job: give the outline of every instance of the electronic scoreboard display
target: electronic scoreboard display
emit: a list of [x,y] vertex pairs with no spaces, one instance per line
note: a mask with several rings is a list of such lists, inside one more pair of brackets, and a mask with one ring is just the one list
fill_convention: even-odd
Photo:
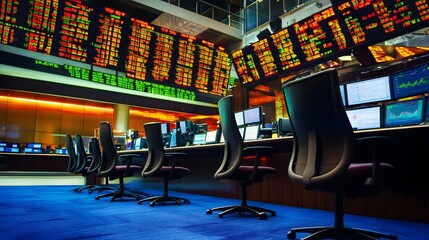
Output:
[[391,1],[385,0],[365,1],[343,0],[331,0],[332,6],[276,32],[265,38],[242,49],[234,51],[231,55],[233,64],[242,83],[252,86],[277,77],[281,77],[295,70],[317,64],[351,52],[355,46],[368,46],[429,26],[429,0],[403,0]]
[[[3,64],[56,74],[133,90],[189,100],[199,100],[198,95],[207,95],[222,96],[226,95],[232,62],[224,48],[213,43],[171,30],[153,25],[140,19],[138,9],[115,1],[85,0],[1,0],[0,11],[0,50],[3,56],[1,60]],[[29,51],[13,51],[13,47]]]

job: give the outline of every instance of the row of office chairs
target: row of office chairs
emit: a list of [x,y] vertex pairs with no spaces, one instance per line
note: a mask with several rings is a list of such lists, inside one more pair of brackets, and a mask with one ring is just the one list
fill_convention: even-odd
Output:
[[[288,175],[292,181],[304,185],[306,189],[331,192],[335,197],[334,205],[335,219],[333,227],[293,228],[287,234],[288,239],[295,239],[298,232],[311,233],[304,239],[377,239],[381,238],[398,239],[394,236],[360,229],[348,228],[344,225],[343,196],[357,197],[378,194],[380,190],[380,178],[386,174],[393,173],[394,169],[392,165],[379,161],[376,153],[377,147],[370,143],[373,158],[364,163],[353,163],[357,142],[371,141],[374,143],[388,139],[375,137],[364,139],[355,139],[353,131],[342,104],[337,74],[336,70],[329,70],[284,83],[283,88],[286,106],[293,131],[294,141],[293,150],[288,169]],[[265,176],[276,172],[275,168],[260,165],[260,157],[271,152],[272,148],[265,146],[245,147],[237,126],[234,115],[234,104],[232,96],[226,96],[219,101],[218,105],[221,125],[225,140],[224,156],[221,165],[214,175],[215,179],[226,179],[240,182],[241,188],[241,204],[237,206],[227,206],[208,209],[206,213],[211,215],[213,211],[220,211],[219,217],[233,213],[252,213],[260,219],[267,219],[267,212],[275,217],[275,211],[247,205],[247,187],[255,182],[261,182]],[[168,197],[168,180],[176,179],[186,176],[191,170],[174,165],[174,157],[184,155],[179,153],[167,155],[162,145],[159,122],[144,124],[149,151],[147,162],[143,168],[131,165],[128,161],[126,166],[118,166],[114,164],[119,158],[114,147],[104,150],[105,146],[113,144],[111,125],[103,121],[100,126],[100,140],[102,147],[102,166],[99,172],[100,176],[113,176],[122,178],[141,171],[143,177],[160,177],[164,179],[164,196],[139,199],[139,203],[146,201],[152,201],[151,206],[157,202],[171,200],[179,204],[189,200]],[[243,161],[244,156],[254,156],[254,165],[245,165]],[[170,159],[170,164],[166,166],[161,163],[165,159]],[[111,165],[103,167],[103,161],[110,161]]]

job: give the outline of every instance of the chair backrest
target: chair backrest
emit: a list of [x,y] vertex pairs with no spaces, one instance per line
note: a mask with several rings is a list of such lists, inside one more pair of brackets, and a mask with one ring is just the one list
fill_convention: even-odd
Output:
[[152,122],[144,124],[146,138],[148,149],[148,156],[144,167],[142,172],[142,176],[146,177],[151,175],[159,171],[163,164],[165,157],[165,153],[163,143],[162,141],[161,124],[157,122]]
[[113,132],[110,123],[106,121],[100,122],[99,138],[101,149],[101,165],[99,171],[99,176],[108,176],[115,171],[116,164],[118,159],[118,156],[116,148],[114,144]]
[[77,162],[75,170],[75,173],[79,173],[83,171],[85,168],[87,164],[87,156],[84,145],[82,136],[77,134],[76,136],[75,134],[75,139],[77,158]]
[[77,155],[75,151],[75,145],[72,136],[69,134],[67,134],[66,137],[66,149],[69,156],[69,160],[67,170],[68,172],[72,173],[76,172],[73,170],[75,170],[77,162]]
[[100,146],[99,141],[96,137],[94,137],[90,139],[90,149],[92,156],[92,160],[91,164],[89,168],[89,172],[97,172],[101,165],[101,150]]
[[286,82],[283,86],[285,101],[294,136],[294,143],[293,150],[288,172],[290,178],[294,181],[309,185],[325,184],[336,180],[343,175],[352,161],[355,141],[353,130],[351,126],[342,103],[339,86],[337,71],[333,69],[320,72],[312,75]]
[[234,104],[234,100],[232,95],[226,96],[219,100],[218,104],[218,108],[220,117],[220,121],[221,127],[225,142],[225,146],[223,160],[220,166],[215,174],[215,178],[227,178],[230,176],[234,175],[240,165],[243,156],[243,152],[244,144],[235,119]]

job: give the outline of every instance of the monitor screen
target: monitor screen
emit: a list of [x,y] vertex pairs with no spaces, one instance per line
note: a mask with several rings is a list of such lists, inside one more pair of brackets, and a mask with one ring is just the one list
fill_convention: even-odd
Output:
[[385,109],[385,119],[384,126],[387,127],[404,126],[409,125],[420,124],[423,120],[423,107],[424,103],[422,98],[418,98],[420,99],[415,99],[411,100],[392,103],[386,104]]
[[289,118],[280,118],[278,121],[278,134],[281,136],[287,136],[292,135],[292,129],[291,124]]
[[187,133],[186,122],[184,121],[180,121],[178,125],[177,124],[176,127],[178,126],[180,129],[180,133],[185,134],[183,133]]
[[5,151],[5,147],[4,146],[0,146],[0,152],[4,152]]
[[346,100],[345,85],[343,84],[341,84],[339,85],[341,97],[343,104],[343,106],[346,106]]
[[258,139],[259,135],[259,125],[254,125],[252,126],[248,126],[245,128],[244,139],[245,140],[254,140]]
[[393,89],[394,95],[396,99],[415,95],[424,93],[429,91],[429,64],[425,64],[427,65],[422,65],[414,68],[399,72],[392,75]]
[[235,113],[235,117],[237,125],[238,126],[243,126],[244,124],[244,116],[242,111],[238,112]]
[[208,131],[206,134],[206,138],[205,140],[206,144],[211,143],[216,143],[217,131],[218,130],[211,130],[213,131]]
[[374,107],[359,108],[346,110],[346,112],[352,127],[355,129],[360,130],[364,129],[381,128],[381,106],[372,106]]
[[426,103],[425,112],[425,116],[424,120],[425,122],[429,122],[429,97],[426,97],[426,101],[425,105]]
[[244,125],[243,127],[239,127],[239,131],[242,138],[244,138],[245,129]]
[[198,134],[194,134],[193,143],[193,145],[198,145],[205,144],[206,138],[206,133],[196,133]]
[[134,150],[137,150],[141,148],[141,138],[136,138],[134,141]]
[[164,134],[168,134],[170,132],[169,127],[169,123],[161,123],[161,133]]
[[244,121],[245,125],[254,124],[260,124],[262,121],[262,111],[261,107],[257,107],[255,108],[246,109],[242,112],[244,112]]
[[27,146],[29,148],[42,148],[42,144],[40,143],[28,143]]
[[383,101],[391,99],[391,93],[390,80],[389,76],[380,77],[371,79],[362,80],[346,84],[347,98],[347,105],[355,105]]

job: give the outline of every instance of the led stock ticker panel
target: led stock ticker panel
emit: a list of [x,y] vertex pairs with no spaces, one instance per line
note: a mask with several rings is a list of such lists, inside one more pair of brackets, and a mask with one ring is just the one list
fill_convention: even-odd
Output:
[[[2,51],[2,63],[33,70],[47,72],[88,81],[154,94],[189,100],[200,100],[198,96],[225,96],[232,63],[224,48],[207,41],[150,24],[139,18],[140,13],[134,7],[114,1],[88,0],[1,0],[0,11],[0,51]],[[9,47],[14,47],[28,51],[14,51]]]
[[295,70],[331,60],[339,56],[347,54],[357,47],[364,47],[426,27],[429,23],[429,9],[428,0],[398,0],[394,1],[382,0],[371,1],[367,0],[358,1],[346,0],[331,0],[332,6],[276,32],[267,37],[231,53],[232,60],[240,79],[243,84],[254,85],[277,77],[281,77]]

